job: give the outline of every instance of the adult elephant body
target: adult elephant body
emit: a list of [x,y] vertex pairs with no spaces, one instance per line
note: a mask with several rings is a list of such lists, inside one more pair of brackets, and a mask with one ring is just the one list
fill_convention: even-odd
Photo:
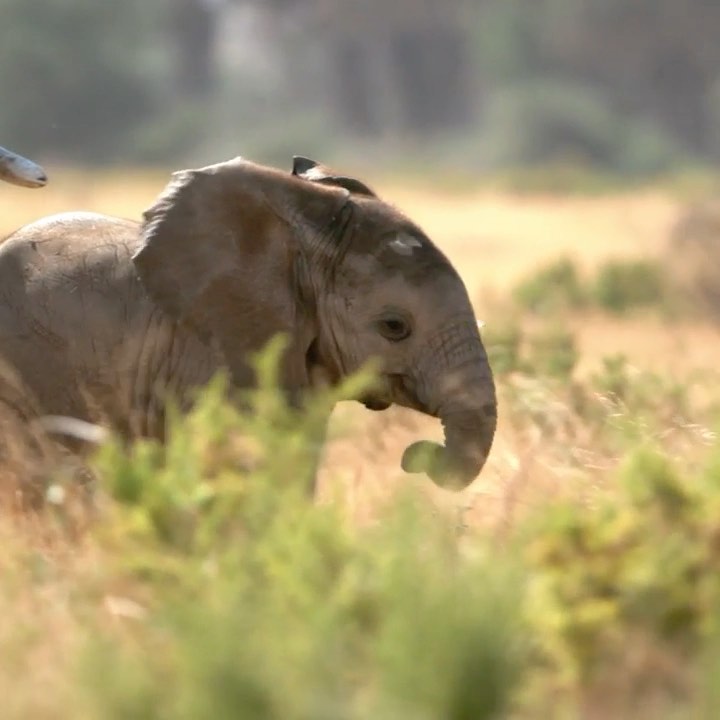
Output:
[[455,269],[419,228],[358,180],[341,176],[306,158],[296,158],[292,174],[237,159],[211,166],[177,173],[140,223],[85,212],[51,216],[21,228],[0,246],[0,346],[3,357],[15,367],[44,413],[109,423],[126,436],[164,437],[167,391],[183,403],[220,368],[228,369],[236,387],[251,387],[255,380],[247,358],[277,333],[285,332],[291,341],[282,361],[281,379],[291,402],[301,402],[303,392],[321,383],[336,383],[374,357],[381,362],[380,381],[370,396],[359,398],[374,410],[396,403],[442,419],[447,444],[408,448],[403,463],[407,470],[424,470],[438,483],[464,486],[479,473],[489,452],[496,426],[496,400],[491,372],[465,287]]
[[207,382],[221,364],[213,349],[180,323],[174,322],[149,298],[131,261],[140,241],[139,223],[90,213],[68,213],[43,219],[21,228],[0,246],[0,354],[15,367],[43,413],[110,424],[125,437],[163,437],[165,390],[176,388],[180,399],[192,388]]

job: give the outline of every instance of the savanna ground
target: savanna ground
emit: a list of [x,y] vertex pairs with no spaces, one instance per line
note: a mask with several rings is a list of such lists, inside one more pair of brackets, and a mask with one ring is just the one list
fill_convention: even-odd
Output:
[[[309,514],[245,489],[242,509],[235,489],[218,494],[243,520],[241,531],[226,514],[207,520],[197,476],[179,478],[180,494],[169,488],[189,465],[201,479],[226,477],[219,468],[239,450],[225,435],[232,423],[213,403],[182,432],[205,439],[186,456],[160,460],[148,449],[130,462],[111,449],[97,461],[114,501],[100,502],[99,517],[79,522],[54,481],[49,513],[1,521],[0,564],[0,689],[6,717],[480,718],[485,717],[714,717],[715,617],[720,601],[716,586],[720,488],[717,451],[719,326],[672,283],[682,259],[668,253],[669,234],[688,205],[687,195],[663,188],[583,195],[505,192],[488,186],[431,188],[389,180],[374,183],[378,191],[413,217],[449,256],[468,285],[496,369],[500,403],[499,428],[491,456],[480,478],[461,495],[440,491],[398,469],[403,449],[415,439],[442,436],[438,423],[399,408],[377,414],[345,402],[338,408],[322,474],[321,499],[331,516]],[[48,188],[34,192],[5,187],[0,195],[0,236],[42,214],[80,208],[137,218],[168,179],[163,173],[86,175],[57,169]],[[235,478],[237,485],[277,482],[278,464]],[[403,504],[408,487],[430,502],[414,514]],[[146,478],[165,488],[157,497],[127,488]],[[282,455],[266,433],[270,425],[247,430]],[[448,548],[461,542],[466,561],[458,569]],[[267,506],[275,512],[296,534],[274,528]],[[217,579],[225,568],[241,577],[236,587]],[[241,559],[228,548],[228,538],[244,550]],[[192,518],[190,537],[176,530]],[[623,275],[639,259],[641,270]]]

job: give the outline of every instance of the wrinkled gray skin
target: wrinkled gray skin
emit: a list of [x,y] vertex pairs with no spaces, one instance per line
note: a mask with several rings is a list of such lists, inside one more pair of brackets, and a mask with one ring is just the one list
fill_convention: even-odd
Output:
[[47,177],[45,172],[39,165],[0,146],[0,180],[17,185],[30,188],[34,188],[43,187],[47,182]]
[[496,399],[492,375],[466,289],[452,265],[416,225],[357,180],[341,176],[306,158],[296,157],[292,174],[237,159],[204,168],[175,173],[163,193],[145,213],[142,223],[90,213],[71,213],[47,217],[17,230],[0,248],[0,346],[3,356],[16,367],[44,413],[110,424],[129,438],[143,436],[163,438],[167,390],[183,403],[221,367],[229,370],[236,387],[251,387],[255,379],[246,359],[280,331],[292,338],[282,364],[282,381],[291,401],[299,404],[305,389],[334,383],[357,370],[372,357],[382,361],[381,383],[363,402],[377,411],[396,403],[442,419],[447,444],[417,443],[406,450],[402,467],[411,472],[425,471],[438,485],[461,489],[475,478],[487,460],[496,427]]

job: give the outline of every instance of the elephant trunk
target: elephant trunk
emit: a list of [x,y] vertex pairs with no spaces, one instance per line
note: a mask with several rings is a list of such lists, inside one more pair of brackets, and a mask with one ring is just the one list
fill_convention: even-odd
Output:
[[426,441],[417,442],[407,448],[403,456],[402,467],[408,472],[424,472],[439,486],[459,490],[470,484],[482,470],[491,449],[497,424],[497,406],[495,388],[490,366],[475,322],[461,338],[456,331],[450,339],[434,352],[435,379],[426,384],[429,399],[428,408],[436,408],[432,413],[441,419],[445,434],[445,446]]

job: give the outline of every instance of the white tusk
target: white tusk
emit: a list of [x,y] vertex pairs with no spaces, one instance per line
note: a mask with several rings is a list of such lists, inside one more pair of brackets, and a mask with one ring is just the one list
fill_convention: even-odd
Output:
[[37,420],[41,427],[47,432],[54,434],[69,436],[90,443],[99,444],[105,441],[109,435],[108,431],[103,427],[75,418],[63,416],[43,416]]
[[0,179],[13,184],[25,187],[34,188],[42,187],[47,184],[48,178],[43,168],[30,160],[8,150],[0,146]]

